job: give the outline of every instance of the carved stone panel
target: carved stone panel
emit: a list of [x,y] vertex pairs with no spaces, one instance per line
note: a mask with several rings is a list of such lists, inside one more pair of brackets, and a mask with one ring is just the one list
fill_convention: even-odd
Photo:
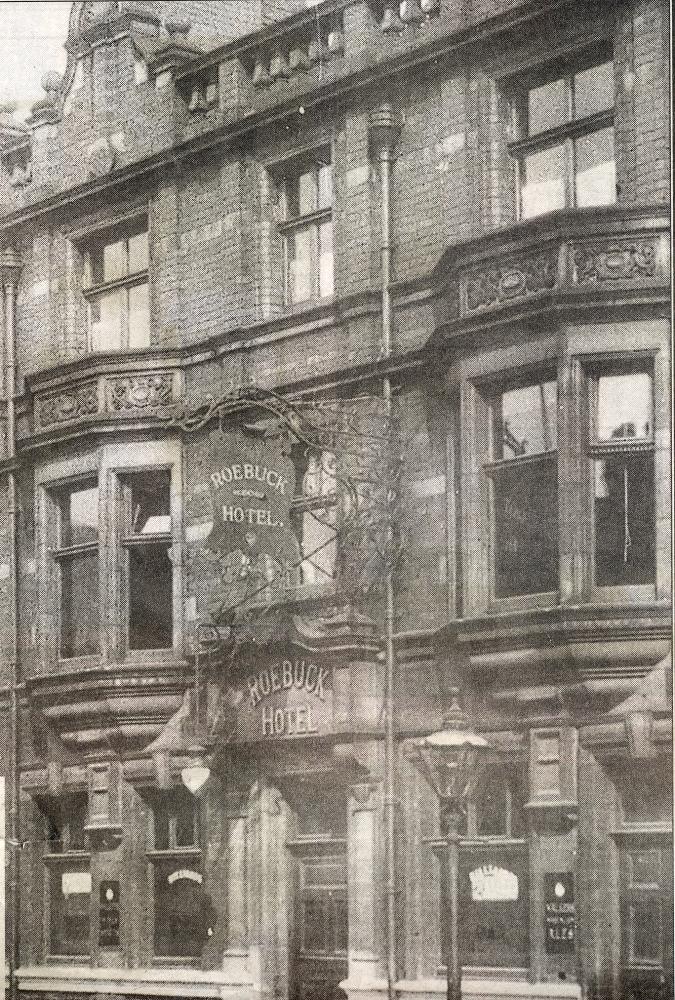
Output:
[[148,375],[136,375],[106,379],[106,407],[113,412],[122,412],[134,410],[148,410],[170,405],[173,397],[173,377],[171,372],[161,372]]
[[488,264],[467,274],[464,279],[465,293],[464,299],[466,312],[503,304],[554,288],[557,282],[557,255],[549,251],[530,256],[510,260],[504,263]]
[[610,242],[581,244],[574,247],[574,280],[576,284],[597,283],[654,277],[656,273],[656,245],[653,239],[623,239]]
[[42,428],[76,420],[83,417],[94,415],[99,412],[98,391],[97,382],[91,381],[75,387],[46,395],[37,398],[35,406],[35,418],[37,427]]

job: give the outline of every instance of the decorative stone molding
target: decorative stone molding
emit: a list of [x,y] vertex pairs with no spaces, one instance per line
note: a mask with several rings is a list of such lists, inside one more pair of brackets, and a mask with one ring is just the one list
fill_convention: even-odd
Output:
[[154,373],[150,375],[137,375],[118,378],[113,378],[106,380],[106,407],[113,412],[120,412],[132,410],[144,410],[157,408],[170,405],[173,397],[173,377],[171,373]]
[[656,239],[628,239],[577,245],[574,248],[574,283],[583,284],[610,281],[618,281],[637,278],[653,278],[656,274]]
[[483,269],[473,271],[464,277],[464,296],[466,312],[470,312],[491,306],[498,305],[555,288],[557,281],[557,254],[548,251],[530,256],[514,259],[504,264],[489,266]]
[[91,381],[72,388],[37,398],[35,406],[35,420],[38,427],[43,428],[80,419],[89,416],[94,415],[99,412],[98,386],[97,382]]

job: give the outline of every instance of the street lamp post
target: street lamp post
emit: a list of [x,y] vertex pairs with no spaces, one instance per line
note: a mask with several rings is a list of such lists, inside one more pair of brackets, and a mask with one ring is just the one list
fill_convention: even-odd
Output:
[[461,967],[458,930],[459,860],[460,825],[479,775],[479,758],[489,747],[487,741],[471,729],[469,721],[459,705],[457,688],[452,688],[450,705],[441,730],[422,739],[415,746],[414,758],[418,767],[439,798],[441,810],[441,821],[446,833],[446,871],[445,904],[448,909],[446,944],[447,1000],[461,1000]]

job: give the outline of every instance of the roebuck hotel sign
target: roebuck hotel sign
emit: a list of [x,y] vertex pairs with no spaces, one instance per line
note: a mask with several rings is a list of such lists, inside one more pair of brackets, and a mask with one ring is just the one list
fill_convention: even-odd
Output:
[[216,432],[212,436],[204,486],[210,491],[213,508],[213,523],[205,544],[207,548],[224,554],[238,550],[251,557],[266,553],[286,568],[297,561],[298,547],[291,523],[291,503],[295,490],[295,471],[289,457],[283,452],[279,439],[259,440],[240,433],[224,434]]

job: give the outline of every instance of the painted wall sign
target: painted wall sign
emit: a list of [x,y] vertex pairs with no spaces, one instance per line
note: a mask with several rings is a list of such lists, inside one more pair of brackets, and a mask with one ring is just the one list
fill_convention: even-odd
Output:
[[574,952],[576,935],[576,912],[574,896],[574,881],[572,873],[545,873],[544,919],[546,950],[548,954],[562,954]]
[[485,864],[469,873],[472,902],[493,902],[516,901],[519,896],[519,880],[515,873],[500,867],[490,864]]
[[99,946],[103,948],[120,947],[120,902],[119,898],[120,884],[118,880],[102,880],[100,884],[99,931]]
[[78,894],[86,894],[91,893],[92,887],[92,878],[90,872],[77,872],[64,872],[61,879],[62,887],[62,894],[66,896]]
[[213,506],[213,524],[204,545],[209,549],[223,554],[238,550],[251,557],[266,553],[283,565],[291,565],[296,561],[298,549],[290,517],[291,503],[295,490],[295,471],[290,458],[284,454],[279,440],[260,440],[237,433],[224,434],[215,431],[211,438],[206,465],[205,486],[210,493]]
[[317,663],[309,656],[299,656],[293,651],[287,655],[276,658],[244,676],[227,692],[227,701],[237,714],[236,734],[239,740],[262,740],[306,737],[332,731],[333,670],[330,666]]

